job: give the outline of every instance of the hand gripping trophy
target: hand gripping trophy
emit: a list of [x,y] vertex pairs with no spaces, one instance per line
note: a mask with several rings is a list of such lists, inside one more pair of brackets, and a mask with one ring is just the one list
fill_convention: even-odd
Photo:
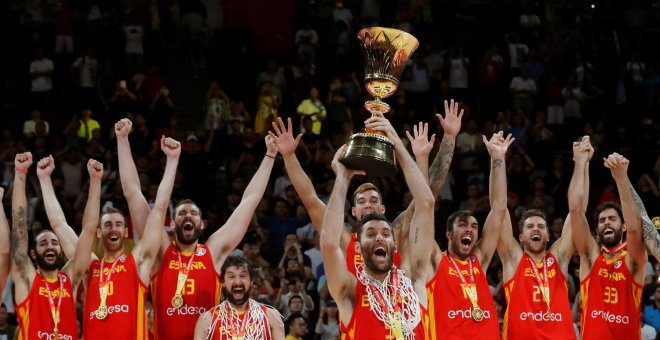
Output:
[[[400,76],[409,58],[419,45],[418,40],[410,34],[400,30],[380,27],[370,27],[359,30],[358,35],[365,60],[365,86],[369,94],[374,95],[374,100],[366,101],[364,107],[373,115],[383,115],[390,110],[389,105],[381,100],[394,94],[398,86]],[[341,161],[347,168],[364,170],[368,175],[378,177],[390,175],[396,173],[393,144],[385,135],[367,130],[352,135]]]

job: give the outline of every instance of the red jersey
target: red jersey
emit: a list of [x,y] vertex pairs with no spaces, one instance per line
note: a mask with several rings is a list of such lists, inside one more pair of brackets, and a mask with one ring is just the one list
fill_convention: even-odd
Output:
[[[152,276],[151,287],[154,312],[154,327],[155,339],[190,339],[194,337],[195,326],[199,315],[219,304],[221,289],[219,276],[214,267],[213,259],[207,246],[203,245],[198,245],[191,262],[192,253],[182,253],[179,261],[178,251],[173,241],[165,251],[159,271]],[[190,269],[181,294],[183,301],[183,305],[176,309],[172,304],[172,300],[176,292],[180,263],[184,271],[190,262]]]
[[[341,340],[382,339],[395,339],[394,335],[388,327],[380,320],[376,316],[372,311],[365,285],[358,280],[356,286],[354,309],[348,325],[344,325],[340,320],[341,336]],[[427,339],[428,327],[428,311],[421,305],[419,305],[421,317],[421,320],[415,328],[413,332],[416,339]],[[401,306],[401,301],[399,300],[399,306]]]
[[[221,304],[211,309],[211,325],[212,333],[207,337],[208,339],[233,340],[233,336],[240,332],[241,325],[245,322],[245,312],[238,313],[239,318],[233,326],[222,320],[230,320],[230,310],[226,301]],[[251,299],[249,301],[250,315],[251,317],[245,327],[244,335],[243,339],[250,339],[269,340],[272,338],[268,318],[268,310],[266,306]]]
[[[482,320],[478,322],[472,318],[472,304],[465,289],[463,281],[448,257],[446,251],[440,262],[435,275],[426,285],[429,304],[429,339],[499,339],[500,333],[497,314],[494,303],[485,274],[478,259],[474,254],[470,255],[478,300],[478,304],[484,315]],[[470,265],[468,261],[454,260],[467,284],[471,285]]]
[[[51,295],[55,308],[57,308],[60,295],[60,279],[44,279],[38,273],[34,279],[29,293],[26,299],[16,306],[17,315],[19,326],[19,339],[55,339],[54,328],[54,322],[51,310],[48,291],[50,290]],[[73,297],[71,280],[64,272],[58,272],[58,276],[61,278],[62,292],[61,304],[59,310],[58,336],[62,340],[71,340],[78,339],[77,333],[76,314],[75,305]]]
[[[356,274],[356,264],[363,264],[364,262],[361,255],[355,252],[355,247],[354,245],[357,240],[357,233],[352,233],[346,252],[346,261],[348,270],[355,276]],[[398,267],[400,264],[401,259],[400,258],[400,253],[395,249],[393,261],[393,264]]]
[[[515,274],[512,279],[505,283],[504,287],[507,304],[502,335],[502,339],[576,339],[572,318],[572,314],[568,296],[568,283],[560,268],[557,258],[549,252],[544,257],[545,269],[543,264],[535,263],[527,253],[523,253]],[[545,275],[547,271],[550,310],[548,314],[548,306],[544,299],[542,289],[545,284]],[[532,266],[534,262],[537,271],[535,272]]]
[[606,260],[602,254],[598,256],[588,276],[580,284],[582,300],[581,335],[582,340],[596,339],[600,340],[607,339],[641,339],[641,331],[639,313],[643,286],[635,281],[627,266],[625,258],[627,252],[625,251],[613,260]]
[[[110,278],[107,299],[107,316],[101,320],[96,317],[95,312],[100,304],[99,282],[100,278],[99,274],[100,264],[99,259],[94,259],[89,265],[83,319],[83,338],[88,339],[147,339],[148,335],[147,318],[145,304],[148,289],[139,277],[133,254],[123,255],[119,258]],[[107,280],[113,261],[106,261],[103,270],[103,281]]]

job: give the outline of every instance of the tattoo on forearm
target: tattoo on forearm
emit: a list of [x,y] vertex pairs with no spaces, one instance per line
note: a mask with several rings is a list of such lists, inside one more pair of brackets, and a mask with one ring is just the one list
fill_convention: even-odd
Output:
[[420,228],[416,228],[415,230],[415,234],[414,243],[416,244],[418,243],[419,229]]
[[492,167],[493,169],[500,168],[502,166],[503,162],[503,160],[501,159],[494,159],[492,163]]
[[648,249],[656,259],[660,257],[660,237],[646,210],[640,197],[635,190],[631,182],[628,180],[628,185],[632,194],[634,202],[640,213],[641,222],[642,226],[643,239]]
[[429,170],[429,174],[431,187],[434,196],[437,196],[446,179],[453,157],[455,146],[455,139],[451,138],[443,139],[438,152]]
[[19,207],[15,210],[12,210],[12,224],[11,247],[11,256],[15,264],[19,266],[26,263],[28,259],[27,256],[27,244],[28,240],[27,236],[25,211],[23,207]]

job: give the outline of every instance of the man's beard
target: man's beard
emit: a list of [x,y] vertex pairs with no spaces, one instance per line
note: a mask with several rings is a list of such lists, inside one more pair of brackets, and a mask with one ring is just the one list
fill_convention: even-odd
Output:
[[188,245],[192,244],[198,241],[199,237],[201,236],[202,232],[201,228],[195,227],[193,228],[194,232],[191,236],[186,236],[184,233],[184,228],[185,227],[181,226],[180,227],[176,227],[176,233],[177,241],[183,244]]
[[608,248],[612,248],[618,246],[621,242],[623,235],[623,231],[621,230],[614,230],[614,237],[610,240],[606,240],[603,233],[602,235],[601,233],[600,237],[602,244],[603,245]]
[[388,273],[391,269],[393,265],[394,247],[391,248],[393,249],[389,249],[387,254],[388,258],[387,263],[383,265],[376,264],[372,259],[373,253],[369,256],[365,257],[363,253],[364,266],[371,272],[375,274],[384,274]]
[[222,292],[225,296],[228,302],[235,306],[238,306],[243,304],[249,300],[250,296],[251,286],[245,287],[244,288],[243,296],[240,300],[236,300],[233,296],[233,294],[227,289],[225,285],[223,285],[222,288]]
[[56,255],[56,260],[55,262],[51,264],[47,262],[44,256],[37,255],[35,259],[38,268],[48,271],[51,271],[59,269],[64,265],[64,258],[63,254],[59,253],[61,254]]

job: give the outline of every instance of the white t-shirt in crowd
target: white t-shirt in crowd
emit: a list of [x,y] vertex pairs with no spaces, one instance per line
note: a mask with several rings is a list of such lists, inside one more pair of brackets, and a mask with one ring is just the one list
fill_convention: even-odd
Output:
[[143,43],[143,30],[141,26],[135,25],[131,25],[123,27],[126,42],[125,47],[125,54],[137,54],[141,55],[144,54]]
[[[461,88],[468,88],[468,72],[467,68],[463,64],[463,59],[457,58],[450,59],[449,72],[449,87],[454,89]],[[467,65],[469,65],[469,58],[464,58]]]
[[90,88],[96,87],[96,79],[98,66],[98,62],[96,59],[84,56],[77,59],[72,65],[79,70],[80,78],[80,83],[81,87]]
[[[33,78],[32,77],[31,90],[33,92],[52,91],[52,75],[43,75]],[[52,72],[54,69],[54,65],[51,59],[44,58],[40,60],[34,60],[30,65],[30,73],[41,72]]]

